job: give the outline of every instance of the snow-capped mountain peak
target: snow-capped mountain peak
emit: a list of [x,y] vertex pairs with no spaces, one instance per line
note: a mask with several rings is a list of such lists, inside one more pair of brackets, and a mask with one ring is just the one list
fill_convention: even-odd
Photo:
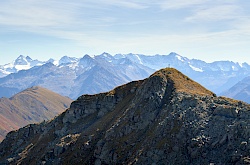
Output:
[[[30,60],[30,59],[32,60],[30,57],[27,56],[26,58],[25,56],[21,55],[14,61],[14,65],[28,65],[28,60]],[[27,60],[27,59],[29,59]]]
[[73,63],[78,61],[78,58],[73,57],[63,56],[59,61],[58,65],[59,63],[59,65]]
[[93,58],[86,54],[87,55],[85,55],[80,59],[79,60],[78,65],[85,68],[85,67],[89,67],[94,66],[95,60]]
[[46,63],[47,62],[37,61],[39,60],[34,60],[30,57],[28,56],[20,55],[19,57],[12,62],[4,65],[2,66],[0,66],[1,70],[0,69],[1,74],[0,72],[0,77],[3,77],[9,75],[7,74],[15,73],[21,70],[27,70],[35,66],[40,66]]
[[116,59],[110,54],[105,52],[100,55],[93,57],[96,59],[100,59],[104,60],[108,62],[112,62]]
[[189,61],[189,59],[178,54],[174,52],[171,52],[168,56],[171,58],[176,59],[182,62]]
[[107,57],[111,57],[113,56],[106,52],[102,53],[100,56]]
[[26,60],[30,62],[31,60],[32,62],[32,58],[28,56],[26,56]]
[[59,61],[57,60],[55,60],[51,58],[49,60],[44,63],[51,63],[55,65],[56,66],[57,66],[59,65]]

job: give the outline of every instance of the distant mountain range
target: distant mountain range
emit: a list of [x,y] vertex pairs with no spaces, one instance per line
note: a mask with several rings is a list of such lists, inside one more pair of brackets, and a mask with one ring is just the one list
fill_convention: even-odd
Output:
[[32,124],[13,132],[9,133],[0,145],[0,164],[44,164],[49,165],[56,164],[91,164],[100,165],[105,164],[146,165],[150,164],[199,165],[219,164],[236,165],[245,165],[250,163],[250,145],[249,140],[250,110],[250,105],[243,102],[223,97],[216,97],[216,95],[177,70],[172,68],[166,68],[156,72],[146,79],[138,81],[134,81],[116,88],[108,92],[92,95],[84,95],[80,97],[70,105],[70,108],[49,122],[45,122],[38,124]]
[[0,143],[7,133],[13,130],[16,130],[28,124],[41,122],[45,120],[49,120],[53,118],[57,115],[61,113],[68,108],[72,100],[66,97],[60,96],[60,95],[48,90],[41,87],[32,87],[21,92],[17,94],[10,98],[0,98]]
[[12,73],[16,73],[21,70],[27,70],[35,66],[40,66],[46,63],[46,62],[39,61],[37,60],[33,60],[28,56],[26,57],[22,55],[20,55],[16,60],[11,63],[3,65],[4,66],[0,66],[0,77],[3,77]]
[[170,67],[174,67],[217,94],[227,90],[244,78],[250,75],[250,65],[246,63],[239,63],[228,61],[220,61],[209,63],[195,59],[189,59],[175,53],[171,53],[168,55],[158,55],[150,56],[138,54],[117,54],[113,56],[107,53],[91,57],[85,54],[82,58],[78,58],[65,56],[58,61],[51,59],[45,62],[31,59],[30,57],[20,56],[14,61],[12,63],[0,66],[0,88],[1,92],[0,97],[10,97],[14,94],[29,87],[38,85],[49,89],[62,95],[75,99],[83,94],[91,94],[109,91],[115,87],[131,81],[143,79],[147,77],[155,71],[162,68]]
[[236,84],[228,90],[222,93],[221,95],[222,95],[233,98],[239,100],[246,101],[244,102],[250,103],[250,76],[249,76],[245,78]]

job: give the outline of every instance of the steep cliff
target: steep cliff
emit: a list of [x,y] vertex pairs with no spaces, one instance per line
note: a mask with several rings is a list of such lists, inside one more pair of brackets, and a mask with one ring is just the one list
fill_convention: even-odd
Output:
[[250,133],[249,127],[250,123],[250,106],[242,102],[220,97],[218,97],[175,69],[167,68],[156,72],[148,78],[144,80],[132,82],[116,88],[110,92],[93,95],[83,95],[71,104],[70,108],[52,121],[39,124],[33,124],[14,132],[9,133],[6,138],[0,145],[0,164],[94,164],[98,165],[103,164],[207,164],[211,163],[218,164],[246,164],[250,162],[250,143],[249,139]]

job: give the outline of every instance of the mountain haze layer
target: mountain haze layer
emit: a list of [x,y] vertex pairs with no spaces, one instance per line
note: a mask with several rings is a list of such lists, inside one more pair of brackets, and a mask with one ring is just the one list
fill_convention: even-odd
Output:
[[[140,64],[134,63],[128,59],[116,59],[112,56],[106,53],[102,54],[93,58],[87,55],[79,59],[72,58],[64,56],[59,62],[51,61],[40,66],[35,66],[27,70],[21,70],[16,73],[10,74],[0,79],[0,88],[3,92],[0,93],[0,97],[11,97],[13,94],[32,86],[41,86],[65,96],[75,99],[83,94],[91,94],[108,91],[112,89],[116,86],[121,85],[128,82],[133,80],[137,80],[145,78],[154,71],[154,70]],[[112,62],[107,59],[112,58]]]
[[[41,86],[65,96],[75,99],[83,94],[92,94],[109,91],[115,87],[129,82],[131,81],[143,79],[149,76],[157,70],[170,66],[179,70],[204,86],[208,89],[218,94],[229,89],[240,80],[250,75],[250,66],[246,63],[238,63],[227,61],[220,61],[209,63],[195,59],[189,59],[175,53],[171,53],[168,55],[158,55],[150,56],[138,54],[117,54],[113,56],[107,53],[102,53],[104,54],[93,56],[85,55],[81,58],[77,58],[65,56],[58,61],[51,59],[45,62],[38,62],[38,60],[33,60],[29,57],[21,56],[12,63],[0,66],[0,73],[3,67],[2,75],[5,72],[11,73],[4,77],[0,78],[0,97],[9,97],[18,92],[32,86]],[[12,68],[23,68],[27,70],[18,70]]]
[[32,87],[21,92],[15,95],[9,99],[7,98],[0,98],[0,141],[2,141],[6,134],[11,131],[27,125],[28,124],[41,122],[45,120],[49,120],[53,118],[57,115],[61,113],[67,108],[68,108],[72,100],[66,97],[60,96],[60,95],[48,90],[41,87]]
[[249,138],[250,134],[248,126],[250,125],[250,105],[234,100],[222,97],[218,97],[213,93],[180,72],[171,68],[166,68],[156,72],[146,79],[138,81],[134,81],[116,88],[108,92],[92,95],[83,95],[71,104],[70,108],[50,122],[29,125],[14,132],[9,133],[6,138],[0,145],[0,163],[5,164],[93,164],[99,165],[102,164],[245,164],[250,163],[250,145]]
[[225,91],[220,95],[222,95],[233,98],[239,100],[246,101],[244,102],[250,103],[250,77],[247,77],[242,80],[226,91]]

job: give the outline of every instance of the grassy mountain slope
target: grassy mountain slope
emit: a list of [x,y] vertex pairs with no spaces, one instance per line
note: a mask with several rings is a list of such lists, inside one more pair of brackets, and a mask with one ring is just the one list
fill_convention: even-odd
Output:
[[0,101],[0,142],[9,131],[15,130],[28,124],[41,122],[44,120],[49,120],[53,118],[62,112],[67,108],[68,108],[72,100],[66,97],[60,95],[41,87],[32,87],[21,92],[15,95],[9,99],[7,98],[1,98]]

